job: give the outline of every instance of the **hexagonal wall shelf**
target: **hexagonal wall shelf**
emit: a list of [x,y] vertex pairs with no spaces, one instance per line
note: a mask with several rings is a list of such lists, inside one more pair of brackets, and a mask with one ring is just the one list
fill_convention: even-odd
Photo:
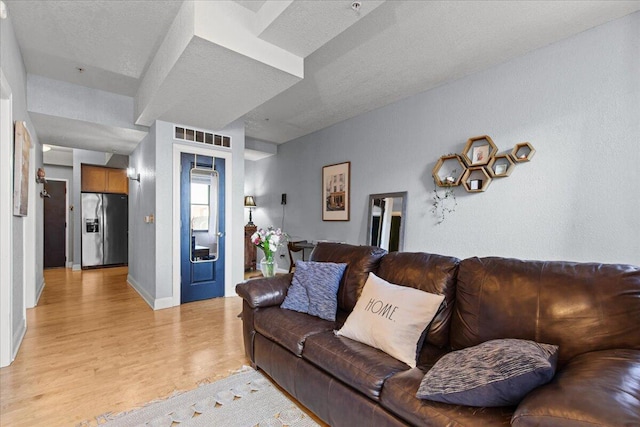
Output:
[[461,158],[458,154],[450,154],[448,155],[444,155],[440,157],[433,169],[432,174],[436,184],[441,187],[451,187],[460,185],[462,175],[463,175],[466,170],[466,166]]
[[532,145],[528,142],[523,142],[515,145],[511,153],[512,159],[516,162],[526,162],[531,160],[536,151]]
[[491,138],[487,135],[483,135],[481,136],[473,137],[468,140],[463,150],[461,155],[467,166],[482,166],[488,164],[491,158],[496,154],[498,150]]
[[508,177],[516,166],[509,154],[501,154],[491,158],[488,165],[487,164],[487,169],[492,178]]
[[480,166],[478,167],[472,167],[468,168],[462,177],[462,184],[467,192],[475,193],[476,192],[482,192],[486,190],[491,183],[492,179],[484,166]]

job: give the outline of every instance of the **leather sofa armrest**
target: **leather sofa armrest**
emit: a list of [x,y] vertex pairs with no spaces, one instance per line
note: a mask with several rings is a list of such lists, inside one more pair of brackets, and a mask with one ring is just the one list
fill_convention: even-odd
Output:
[[284,300],[293,275],[294,274],[286,274],[280,275],[270,278],[254,279],[243,282],[236,285],[236,293],[244,299],[252,309],[267,307],[281,304]]
[[589,352],[575,357],[559,370],[551,382],[530,392],[520,403],[512,417],[512,427],[524,427],[545,425],[562,426],[591,425],[640,425],[640,382],[634,381],[640,368],[640,350],[621,349]]

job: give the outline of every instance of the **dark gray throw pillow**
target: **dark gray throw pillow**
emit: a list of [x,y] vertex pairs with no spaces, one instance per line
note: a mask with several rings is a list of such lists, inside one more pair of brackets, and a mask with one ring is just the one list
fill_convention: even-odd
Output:
[[337,309],[337,294],[341,278],[347,266],[347,263],[339,263],[303,261],[297,260],[293,279],[281,308],[302,312],[328,320],[335,321]]
[[490,341],[468,348],[446,354],[425,374],[416,394],[417,398],[447,403],[478,407],[512,406],[517,404],[533,389],[550,381],[554,376],[557,362],[558,346],[517,339],[501,339]]

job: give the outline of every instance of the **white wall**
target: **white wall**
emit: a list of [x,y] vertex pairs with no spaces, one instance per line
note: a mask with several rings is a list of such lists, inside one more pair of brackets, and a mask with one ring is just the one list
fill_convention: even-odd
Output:
[[[640,191],[640,138],[640,13],[635,13],[490,69],[362,115],[280,146],[276,156],[253,163],[254,192],[260,204],[253,219],[260,226],[281,225],[280,193],[288,193],[284,231],[310,239],[329,239],[365,244],[368,194],[408,190],[405,250],[438,253],[460,257],[497,255],[527,259],[588,261],[640,264]],[[441,155],[461,151],[468,137],[489,134],[501,152],[508,151],[518,142],[530,141],[538,151],[531,162],[518,165],[510,177],[495,180],[485,193],[471,194],[457,188],[458,208],[440,226],[430,210],[432,203],[432,168]],[[321,166],[351,160],[351,222],[322,222],[321,217]]]

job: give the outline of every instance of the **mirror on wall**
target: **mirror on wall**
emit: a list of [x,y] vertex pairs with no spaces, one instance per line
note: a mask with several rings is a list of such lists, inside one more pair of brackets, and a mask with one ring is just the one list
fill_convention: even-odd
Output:
[[393,193],[370,194],[369,198],[369,211],[367,232],[369,245],[380,247],[390,252],[401,251],[404,249],[404,231],[406,215],[406,210],[407,192],[397,192]]
[[218,189],[218,174],[215,170],[195,167],[190,170],[190,219],[191,245],[190,258],[191,262],[212,262],[218,259],[218,242],[219,234],[217,213]]

